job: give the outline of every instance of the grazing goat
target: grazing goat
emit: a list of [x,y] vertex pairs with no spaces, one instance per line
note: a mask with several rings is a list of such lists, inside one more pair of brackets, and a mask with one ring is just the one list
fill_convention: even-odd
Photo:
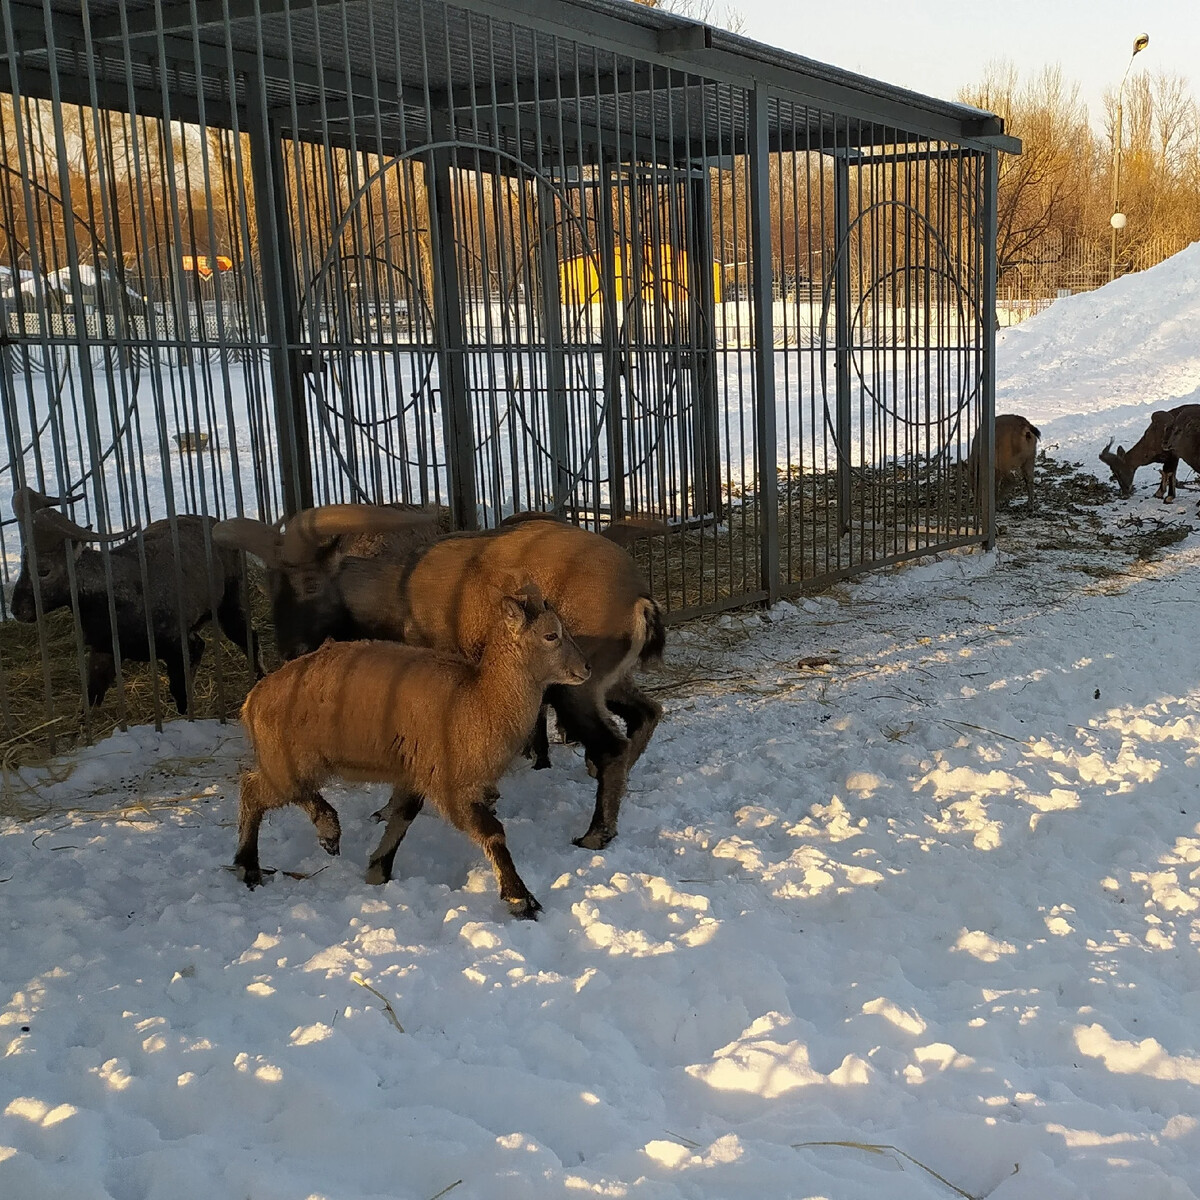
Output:
[[1123,497],[1132,496],[1135,472],[1138,468],[1153,462],[1162,464],[1160,484],[1153,497],[1168,502],[1174,501],[1177,465],[1180,456],[1167,447],[1167,443],[1176,422],[1200,416],[1200,404],[1186,404],[1169,410],[1152,412],[1149,425],[1138,441],[1127,451],[1119,444],[1114,454],[1111,439],[1098,456],[1110,469]]
[[494,868],[502,897],[519,917],[533,918],[541,907],[520,878],[507,848],[504,829],[490,807],[497,780],[527,739],[547,685],[580,686],[590,675],[584,655],[533,584],[526,583],[519,594],[500,597],[494,586],[477,664],[453,654],[384,642],[328,643],[316,652],[288,663],[254,687],[242,708],[242,720],[256,755],[256,767],[242,778],[235,870],[251,889],[262,882],[257,836],[264,812],[292,803],[306,809],[328,853],[340,850],[340,823],[318,788],[331,777],[393,784],[385,832],[370,860],[368,882],[389,880],[395,853],[408,828],[428,799],[444,818],[479,844]]
[[[208,543],[215,518],[182,514],[175,519],[179,554],[176,561],[171,521],[153,521],[141,534],[118,533],[102,534],[76,524],[53,507],[61,501],[25,487],[12,496],[23,543],[22,570],[13,590],[11,610],[16,619],[32,623],[43,613],[78,603],[78,618],[88,650],[88,702],[99,705],[115,678],[113,623],[110,618],[109,576],[118,650],[125,660],[145,662],[161,659],[167,667],[170,692],[180,714],[188,711],[187,679],[202,657],[205,645],[197,629],[214,616],[227,636],[245,652],[258,679],[264,674],[257,636],[250,626],[243,603],[244,578],[238,554]],[[108,542],[130,538],[108,552],[108,575],[103,552],[85,547],[86,542]]]
[[[1040,431],[1024,417],[1016,414],[1000,414],[995,417],[995,484],[998,494],[1001,481],[1010,474],[1019,472],[1024,479],[1030,511],[1035,508],[1034,487],[1034,468]],[[978,496],[983,487],[979,430],[973,439],[969,459],[972,484]]]
[[[638,689],[630,676],[633,666],[660,656],[666,639],[661,613],[632,557],[612,540],[552,518],[527,519],[499,530],[454,534],[414,545],[406,558],[343,556],[328,574],[304,529],[326,529],[324,510],[316,508],[291,519],[284,533],[258,522],[230,522],[216,532],[217,539],[261,556],[269,569],[326,584],[304,596],[299,615],[275,605],[276,626],[298,629],[311,620],[305,641],[334,636],[397,640],[477,657],[488,617],[485,580],[498,574],[527,574],[535,581],[582,648],[592,667],[592,680],[584,688],[549,688],[546,697],[565,736],[582,744],[597,778],[597,801],[589,828],[575,844],[599,850],[616,835],[619,809],[629,772],[644,750],[661,717],[661,706]],[[405,514],[368,506],[359,506],[363,528],[400,530]],[[301,591],[290,583],[271,587],[278,598],[294,597]],[[330,632],[329,615],[337,614],[340,632]],[[280,553],[280,544],[291,548],[291,558]],[[354,519],[346,513],[345,531]]]

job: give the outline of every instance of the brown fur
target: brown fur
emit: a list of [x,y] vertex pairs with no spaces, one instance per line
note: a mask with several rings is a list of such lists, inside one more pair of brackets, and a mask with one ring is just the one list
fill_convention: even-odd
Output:
[[1132,495],[1135,472],[1141,467],[1156,462],[1162,465],[1159,487],[1153,496],[1166,502],[1174,501],[1176,474],[1180,455],[1167,446],[1176,422],[1187,422],[1200,415],[1200,405],[1190,404],[1167,410],[1151,412],[1149,425],[1138,441],[1127,451],[1119,444],[1114,454],[1111,440],[1100,453],[1100,460],[1108,465],[1123,497]]
[[1182,460],[1196,472],[1200,472],[1200,406],[1183,406],[1187,409],[1196,408],[1195,412],[1182,411],[1175,419],[1164,439],[1164,451],[1176,459],[1175,469],[1171,472],[1169,484],[1169,495],[1160,496],[1166,503],[1175,498],[1175,478],[1178,460]]
[[[1016,414],[1000,414],[995,417],[995,486],[998,494],[1001,481],[1010,474],[1019,473],[1024,479],[1030,509],[1035,508],[1034,485],[1034,468],[1040,431],[1024,417]],[[977,430],[970,452],[970,467],[972,482],[977,494],[982,487],[979,436]]]
[[[489,613],[483,580],[495,571],[532,575],[583,649],[593,668],[593,680],[586,689],[550,688],[546,697],[565,736],[582,743],[599,779],[592,823],[577,843],[596,850],[616,835],[618,811],[629,770],[643,751],[661,717],[661,707],[637,688],[630,675],[633,665],[660,657],[666,636],[661,612],[633,558],[611,539],[544,515],[519,514],[519,521],[497,530],[454,534],[430,540],[429,530],[411,529],[359,541],[347,530],[327,546],[316,548],[311,559],[268,569],[277,637],[285,658],[317,647],[326,637],[400,640],[476,656]],[[270,548],[280,535],[259,522],[227,523],[229,541],[255,553],[260,543]],[[544,718],[533,743],[539,768],[550,765]],[[379,522],[364,505],[363,527]]]
[[235,869],[250,888],[263,881],[256,842],[263,813],[294,802],[306,809],[329,853],[339,851],[340,831],[337,815],[318,790],[331,777],[393,784],[384,837],[372,856],[367,879],[379,883],[389,878],[397,846],[425,800],[479,844],[493,865],[502,896],[520,916],[532,917],[540,907],[518,876],[506,846],[504,831],[488,805],[498,779],[529,736],[547,684],[579,685],[589,677],[585,659],[553,611],[531,587],[523,602],[509,596],[493,608],[477,664],[453,654],[387,642],[330,642],[314,653],[292,661],[256,685],[243,706],[242,719],[256,756],[256,768],[243,776]]

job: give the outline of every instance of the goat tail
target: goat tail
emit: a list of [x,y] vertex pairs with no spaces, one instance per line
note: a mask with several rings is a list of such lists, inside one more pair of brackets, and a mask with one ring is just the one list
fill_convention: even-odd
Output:
[[643,664],[661,660],[665,648],[666,630],[660,606],[652,597],[644,596],[638,599],[636,607],[638,624],[642,635],[642,644],[638,653],[638,659]]
[[1032,433],[1034,439],[1040,439],[1041,433],[1039,429],[1026,419],[1027,432]]

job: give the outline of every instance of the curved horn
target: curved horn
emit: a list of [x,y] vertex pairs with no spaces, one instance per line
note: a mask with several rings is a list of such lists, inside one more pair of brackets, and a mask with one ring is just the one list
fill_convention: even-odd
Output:
[[269,568],[278,568],[280,561],[280,554],[283,538],[276,527],[254,519],[239,517],[216,522],[212,530],[213,544],[226,548],[243,551],[257,557]]
[[42,508],[34,512],[32,518],[32,526],[34,533],[49,543],[70,539],[79,542],[113,542],[129,538],[138,531],[136,526],[126,530],[101,533],[89,528],[78,525],[53,508]]
[[23,523],[32,517],[35,512],[45,508],[56,506],[61,502],[59,498],[47,495],[31,487],[26,486],[15,490],[12,497],[12,508],[19,521]]
[[407,511],[379,506],[360,504],[331,504],[301,511],[286,522],[281,551],[281,559],[285,564],[300,566],[313,558],[316,550],[324,543],[341,534],[396,532],[434,523],[435,518],[432,514],[418,510]]

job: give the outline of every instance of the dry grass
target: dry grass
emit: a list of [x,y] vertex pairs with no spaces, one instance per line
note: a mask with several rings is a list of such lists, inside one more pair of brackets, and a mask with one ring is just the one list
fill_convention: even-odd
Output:
[[[44,657],[37,626],[9,620],[0,623],[0,770],[45,763],[53,756],[90,741],[96,741],[127,725],[152,724],[179,718],[161,664],[123,663],[123,686],[113,685],[101,706],[85,709],[86,650],[79,651],[72,612],[63,609],[49,615],[42,624]],[[233,719],[255,679],[243,652],[210,623],[203,631],[206,652],[193,680],[194,715],[199,718]],[[253,623],[261,638],[268,667],[274,665],[274,641],[269,606],[259,587],[251,585],[250,594]]]

